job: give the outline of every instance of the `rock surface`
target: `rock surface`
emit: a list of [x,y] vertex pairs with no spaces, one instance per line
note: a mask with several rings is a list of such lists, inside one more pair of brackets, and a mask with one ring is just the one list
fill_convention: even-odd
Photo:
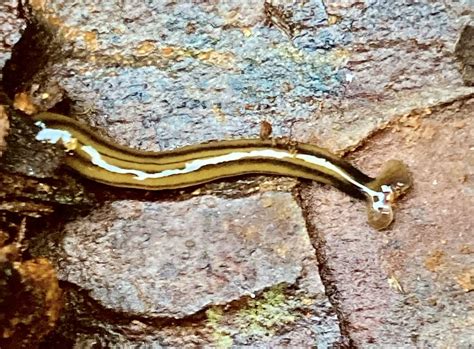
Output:
[[462,75],[465,84],[470,86],[474,85],[474,23],[469,23],[463,28],[461,32],[455,48],[455,53],[459,61]]
[[[65,225],[64,232],[36,237],[34,252],[48,257],[57,267],[60,280],[69,284],[79,285],[100,307],[143,322],[185,320],[198,315],[203,318],[193,325],[207,327],[210,333],[199,339],[199,344],[209,344],[216,340],[243,345],[253,343],[252,338],[281,344],[283,340],[294,345],[309,345],[313,342],[320,342],[322,346],[329,346],[340,334],[333,310],[324,293],[324,288],[315,267],[314,250],[309,241],[301,211],[289,193],[268,192],[239,199],[228,199],[205,195],[180,202],[142,202],[127,200],[107,203],[89,215]],[[184,340],[171,335],[169,328],[146,326],[142,334],[150,339],[167,338],[162,344],[177,346],[186,344]],[[222,305],[229,305],[235,301],[256,298],[232,311]],[[282,339],[275,335],[280,327],[291,327]],[[306,335],[292,333],[299,322],[306,330]],[[176,325],[175,331],[191,332],[186,325]],[[311,321],[306,322],[305,316],[311,317]],[[114,343],[118,340],[105,336]]]
[[[343,332],[348,334],[356,345],[366,347],[375,344],[379,346],[421,347],[426,346],[468,347],[474,340],[472,332],[472,315],[473,264],[474,260],[472,234],[474,222],[469,210],[474,204],[474,157],[472,152],[474,100],[470,98],[425,114],[416,113],[371,138],[366,146],[352,155],[363,168],[367,168],[375,175],[383,159],[400,158],[409,165],[413,175],[415,186],[398,208],[396,220],[392,228],[385,232],[375,233],[366,227],[363,206],[334,191],[319,187],[313,187],[303,195],[309,221],[313,228],[312,240],[321,254],[318,259],[324,263],[322,278],[331,283],[330,296],[337,309],[343,312]],[[334,211],[339,216],[335,222]]]
[[246,295],[252,296],[272,286],[283,283],[294,284],[302,272],[303,261],[315,255],[309,241],[301,211],[289,193],[269,192],[240,199],[223,199],[211,196],[198,197],[181,202],[142,202],[127,200],[107,203],[87,216],[67,224],[60,239],[54,233],[41,238],[49,253],[48,257],[55,262],[62,280],[79,285],[104,307],[110,309],[141,317],[183,318],[201,311],[210,305],[225,304]]
[[[18,6],[18,0],[5,0],[0,3],[0,31],[2,40],[0,40],[0,68],[4,66],[5,62],[10,58],[14,44],[20,39],[21,31],[25,25],[25,21],[19,17],[19,14],[17,10]],[[0,70],[0,81],[2,78],[2,74]]]

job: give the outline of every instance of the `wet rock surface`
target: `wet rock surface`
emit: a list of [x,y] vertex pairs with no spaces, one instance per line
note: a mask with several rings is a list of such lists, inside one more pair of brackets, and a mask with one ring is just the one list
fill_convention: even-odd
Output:
[[[292,194],[272,190],[259,194],[260,181],[253,184],[254,190],[242,191],[230,182],[219,183],[220,191],[233,191],[229,197],[183,196],[182,201],[165,201],[146,195],[137,200],[121,197],[67,223],[61,232],[39,235],[31,246],[34,254],[48,256],[56,266],[67,295],[66,309],[57,331],[47,339],[47,346],[137,345],[174,346],[273,346],[392,345],[460,346],[470,343],[468,293],[472,286],[472,249],[467,238],[473,224],[465,209],[472,206],[472,168],[469,156],[473,89],[465,85],[454,46],[474,10],[467,0],[454,3],[401,1],[384,2],[310,1],[306,3],[235,1],[208,4],[105,2],[87,4],[52,0],[47,2],[25,1],[24,12],[29,24],[4,73],[4,86],[12,98],[23,92],[39,111],[54,108],[96,126],[119,143],[150,150],[166,149],[207,140],[258,135],[261,120],[270,121],[276,134],[323,145],[342,154],[367,142],[354,156],[361,167],[375,174],[382,163],[392,156],[406,161],[415,174],[415,188],[398,207],[394,228],[380,235],[367,226],[364,206],[333,189],[312,185],[301,188],[301,210]],[[449,166],[435,166],[444,160]]]
[[457,43],[456,44],[455,53],[460,63],[461,72],[463,77],[464,83],[467,85],[474,85],[474,24],[468,24],[463,28],[461,32]]
[[[133,332],[134,321],[144,322],[143,337],[167,345],[183,345],[187,342],[174,337],[170,322],[180,320],[174,330],[186,333],[187,339],[202,327],[206,330],[197,341],[203,345],[217,341],[238,344],[251,344],[255,341],[312,345],[316,341],[323,347],[331,345],[340,334],[334,311],[327,299],[315,265],[314,251],[309,241],[301,211],[289,193],[268,192],[246,198],[229,200],[211,196],[202,196],[182,202],[157,202],[153,203],[126,201],[108,203],[88,216],[67,224],[62,233],[36,237],[41,242],[35,243],[34,253],[46,256],[56,265],[60,280],[72,285],[79,285],[88,298],[110,312],[120,312],[127,321],[112,325],[119,326],[122,332]],[[127,339],[106,335],[107,340],[117,344]],[[194,330],[187,323],[195,315]],[[278,331],[287,328],[284,335],[277,336]],[[233,302],[241,300],[242,304],[232,306]],[[160,322],[166,326],[155,326]]]
[[351,148],[369,135],[386,122],[415,109],[428,107],[465,96],[471,90],[463,87],[453,52],[462,25],[469,21],[473,8],[460,3],[448,5],[437,2],[422,1],[415,4],[408,1],[389,2],[385,1],[367,2],[356,2],[336,1],[327,3],[327,13],[340,21],[337,25],[344,27],[344,33],[351,38],[350,43],[345,46],[347,57],[342,69],[345,79],[343,91],[334,98],[330,96],[316,116],[304,122],[295,124],[294,133],[299,139],[311,132],[320,143],[334,151]]
[[[244,2],[190,5],[177,3],[143,4],[124,3],[120,6],[105,2],[99,4],[79,6],[72,2],[49,1],[46,9],[32,3],[30,16],[41,21],[34,26],[57,33],[63,43],[50,53],[51,59],[44,58],[41,49],[38,54],[43,65],[30,75],[31,82],[24,89],[34,89],[30,94],[49,97],[38,101],[42,109],[50,108],[57,103],[58,95],[72,99],[71,111],[107,129],[109,134],[124,144],[151,149],[167,149],[186,144],[213,139],[257,135],[259,122],[264,118],[273,123],[274,135],[288,135],[292,124],[300,119],[307,120],[318,110],[321,96],[336,92],[342,87],[343,78],[338,71],[345,58],[338,50],[330,51],[298,48],[275,26],[264,24],[263,3]],[[319,5],[315,14],[323,24],[327,20]],[[58,51],[67,56],[66,61],[58,61]],[[301,21],[314,21],[312,15],[306,15]],[[309,26],[314,33],[319,29]],[[109,21],[113,12],[114,23]]]
[[337,192],[318,187],[304,193],[304,199],[314,231],[312,238],[321,253],[319,261],[324,261],[323,278],[331,281],[330,294],[334,304],[343,312],[343,332],[348,334],[356,346],[365,347],[371,344],[386,346],[444,346],[467,347],[473,342],[472,328],[472,281],[474,260],[472,234],[474,222],[469,212],[474,203],[473,183],[474,167],[472,148],[474,102],[472,98],[465,102],[456,103],[428,114],[415,114],[372,138],[363,149],[353,154],[360,166],[376,174],[384,159],[393,158],[401,159],[409,165],[414,177],[415,187],[399,205],[395,224],[387,231],[375,233],[369,229],[364,221],[364,207]]
[[[10,57],[14,44],[21,38],[21,31],[25,25],[24,19],[19,18],[18,7],[18,0],[5,0],[0,3],[0,33],[1,37],[0,44],[0,67],[3,67],[5,63]],[[0,70],[0,81],[2,78],[2,74]]]
[[[49,346],[60,347],[66,343],[87,346],[95,345],[103,347],[120,345],[141,346],[167,346],[178,347],[201,346],[223,347],[236,346],[252,346],[256,347],[272,345],[276,346],[311,347],[317,343],[318,347],[329,348],[334,342],[334,338],[340,335],[337,325],[337,320],[328,301],[316,295],[311,291],[319,287],[317,274],[308,269],[308,282],[300,285],[299,289],[282,285],[277,285],[259,294],[255,298],[245,297],[236,302],[229,303],[224,306],[214,306],[197,315],[181,321],[170,321],[122,317],[119,319],[97,307],[93,302],[75,291],[69,290],[67,304],[72,308],[65,312],[68,318],[59,327],[53,339],[48,341]],[[314,262],[309,260],[308,267]],[[319,323],[312,327],[311,323]],[[316,307],[318,312],[312,311]]]
[[[68,224],[64,227],[65,233],[59,238],[53,234],[41,238],[47,246],[45,253],[55,253],[47,256],[58,266],[60,279],[79,285],[106,308],[142,317],[182,318],[197,313],[212,304],[217,305],[238,299],[244,295],[252,295],[276,284],[284,283],[293,284],[302,272],[302,261],[314,255],[312,247],[309,242],[301,212],[290,194],[270,192],[245,198],[230,200],[207,196],[199,197],[182,202],[154,202],[118,201],[105,204],[90,215]],[[51,241],[58,244],[51,248]]]

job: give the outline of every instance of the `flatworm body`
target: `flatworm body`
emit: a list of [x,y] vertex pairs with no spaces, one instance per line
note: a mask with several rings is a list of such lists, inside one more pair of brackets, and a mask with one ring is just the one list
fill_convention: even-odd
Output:
[[350,164],[326,150],[313,145],[288,141],[283,139],[246,139],[217,141],[184,147],[170,151],[152,152],[137,150],[113,143],[100,136],[90,128],[68,117],[58,114],[46,112],[35,115],[36,124],[41,128],[35,139],[52,143],[61,143],[70,154],[66,159],[66,165],[87,178],[113,186],[152,190],[174,189],[198,185],[219,179],[247,174],[262,174],[286,176],[307,179],[332,185],[356,198],[366,200],[367,204],[369,224],[378,230],[388,226],[393,220],[392,202],[411,186],[411,178],[406,166],[402,162],[395,160],[388,161],[377,178],[371,178]]

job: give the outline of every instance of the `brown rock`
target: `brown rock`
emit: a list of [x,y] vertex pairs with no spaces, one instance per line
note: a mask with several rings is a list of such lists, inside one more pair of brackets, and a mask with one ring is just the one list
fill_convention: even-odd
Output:
[[192,199],[183,202],[143,203],[135,201],[119,201],[108,203],[88,216],[66,225],[60,241],[52,233],[43,239],[45,244],[60,242],[54,249],[45,251],[58,268],[60,279],[75,284],[88,291],[91,297],[107,308],[144,317],[162,317],[181,318],[195,314],[211,305],[225,304],[248,295],[252,295],[274,285],[284,283],[293,284],[301,274],[303,260],[312,256],[313,252],[306,235],[301,213],[289,193],[266,193],[246,198],[229,200],[206,196]]
[[[418,121],[415,130],[410,122],[405,127],[398,125],[372,137],[365,148],[353,156],[362,158],[360,165],[376,175],[376,169],[388,158],[400,158],[410,166],[414,179],[414,188],[399,205],[395,224],[387,232],[379,233],[371,230],[364,221],[363,205],[348,199],[336,191],[315,187],[304,193],[304,200],[313,229],[312,238],[321,254],[319,263],[324,263],[323,276],[334,304],[342,313],[343,333],[347,333],[357,346],[418,346],[425,342],[435,346],[464,347],[473,341],[469,328],[472,324],[472,296],[464,291],[469,290],[469,269],[473,262],[472,254],[463,253],[472,245],[473,218],[469,211],[474,205],[473,194],[474,164],[470,148],[474,127],[472,116],[474,112],[473,98],[443,107]],[[436,130],[427,136],[426,129]],[[394,287],[394,278],[399,287]]]
[[[309,243],[301,211],[289,193],[268,192],[239,199],[227,199],[205,195],[181,202],[141,202],[129,200],[111,202],[89,215],[67,224],[62,233],[39,236],[34,243],[34,253],[47,256],[56,265],[60,280],[83,290],[89,296],[69,301],[70,307],[66,312],[79,313],[76,317],[87,319],[97,328],[112,326],[125,335],[118,338],[106,335],[101,340],[130,345],[142,339],[178,347],[192,343],[204,345],[220,342],[248,345],[270,342],[276,345],[288,344],[306,346],[316,342],[328,347],[340,337],[337,320],[327,299],[317,271],[313,248]],[[118,312],[131,319],[140,319],[145,323],[138,327],[136,322],[105,323],[92,315],[98,310],[80,309],[92,301],[109,312]],[[74,339],[78,345],[87,345],[92,339],[88,331],[80,332],[82,337],[75,337],[83,324],[76,324],[72,333],[68,323],[58,329],[58,335]],[[306,326],[307,321],[319,323],[317,327]]]
[[465,84],[470,86],[474,85],[474,24],[467,24],[462,30],[461,32],[455,48],[455,53],[459,61],[462,75]]
[[2,79],[2,71],[1,69],[4,65],[6,60],[9,59],[14,45],[19,39],[21,35],[21,31],[25,26],[24,19],[18,18],[19,14],[17,10],[19,1],[17,0],[3,0],[0,4],[0,31],[1,35],[0,46],[0,82]]

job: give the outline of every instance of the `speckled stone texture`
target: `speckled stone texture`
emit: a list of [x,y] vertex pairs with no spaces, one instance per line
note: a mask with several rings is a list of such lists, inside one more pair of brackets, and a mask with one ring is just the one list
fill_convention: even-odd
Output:
[[465,85],[474,85],[474,22],[467,24],[462,30],[457,41],[455,49],[455,53],[459,61],[460,69]]
[[[270,192],[241,199],[222,199],[211,196],[202,196],[182,202],[156,202],[118,201],[105,204],[90,215],[65,226],[65,234],[57,241],[52,233],[45,238],[49,250],[54,253],[49,259],[55,260],[62,280],[79,285],[90,292],[90,296],[107,308],[143,317],[161,317],[182,318],[197,313],[212,304],[225,304],[246,295],[253,295],[274,285],[282,283],[293,284],[301,274],[303,261],[315,255],[309,241],[301,211],[289,193]],[[51,249],[49,239],[60,243]]]
[[0,3],[0,82],[2,78],[1,69],[4,65],[7,59],[9,59],[14,45],[19,39],[21,35],[21,31],[25,25],[25,21],[19,18],[17,9],[18,5],[18,1],[14,0],[2,0]]
[[[246,298],[265,297],[265,291],[279,285],[294,285],[297,294],[286,296],[283,289],[278,288],[277,305],[270,299],[261,306],[269,320],[260,320],[257,339],[274,330],[263,321],[274,321],[276,326],[280,315],[286,325],[300,323],[306,330],[307,336],[296,335],[291,328],[286,335],[291,343],[308,345],[311,341],[332,344],[339,334],[336,320],[317,272],[314,250],[310,243],[301,211],[289,193],[268,192],[239,199],[228,199],[211,196],[201,196],[182,202],[142,202],[127,200],[107,203],[89,215],[67,224],[63,232],[36,237],[35,253],[47,256],[58,268],[60,281],[79,286],[96,302],[110,311],[122,313],[128,317],[149,321],[156,319],[181,320],[197,315],[207,315],[207,321],[195,321],[202,326],[211,323],[212,331],[219,333],[225,326],[241,328],[235,341],[241,344],[252,344],[250,329],[246,329],[245,323],[252,324],[252,307],[245,313],[243,306],[234,317],[214,319],[212,307],[229,304]],[[167,328],[149,327],[144,332],[149,338],[165,337],[169,346],[186,344],[172,337]],[[301,321],[300,306],[306,309],[318,326]],[[177,326],[176,330],[191,332],[186,326]],[[276,345],[279,341],[275,332],[273,340]],[[272,313],[265,309],[265,305],[273,308]],[[206,344],[208,335],[199,341]],[[279,314],[284,309],[285,316]]]
[[[277,27],[266,25],[262,2],[228,2],[192,5],[183,3],[103,2],[99,4],[78,6],[75,2],[49,1],[45,8],[32,1],[33,17],[40,18],[52,32],[57,30],[64,43],[58,49],[68,56],[67,60],[59,59],[57,53],[50,52],[51,57],[37,72],[32,73],[24,87],[35,95],[48,94],[48,98],[37,100],[44,110],[51,107],[58,101],[57,95],[66,96],[73,101],[72,112],[92,120],[95,124],[107,128],[107,132],[124,144],[150,149],[168,149],[181,145],[213,139],[257,135],[259,122],[264,119],[272,122],[275,135],[288,135],[292,124],[299,120],[308,120],[318,111],[323,95],[338,93],[342,87],[344,75],[339,71],[347,56],[337,50],[319,50],[317,43],[296,46]],[[314,21],[325,23],[328,19],[320,2],[300,7],[295,5],[293,11],[311,11],[298,20],[302,26],[307,24],[314,40],[319,27],[312,26]]]
[[[471,213],[474,202],[474,157],[472,143],[474,132],[474,99],[458,102],[427,114],[414,114],[395,126],[387,129],[371,139],[365,147],[353,155],[361,166],[376,174],[383,158],[397,158],[407,162],[413,174],[415,186],[408,196],[399,205],[396,220],[391,230],[375,233],[365,227],[362,204],[351,201],[336,191],[314,186],[304,194],[309,220],[314,226],[313,242],[321,253],[320,260],[324,260],[323,279],[332,281],[331,298],[343,313],[344,329],[358,346],[419,347],[455,347],[466,348],[474,342],[473,323],[474,253],[473,237],[474,221]],[[333,212],[338,212],[340,218],[336,223],[333,219]]]
[[[415,187],[397,209],[397,223],[385,233],[374,232],[366,223],[365,206],[332,189],[315,184],[303,184],[297,197],[292,186],[278,187],[277,181],[253,181],[246,190],[239,189],[241,182],[221,182],[213,192],[176,193],[168,199],[148,194],[138,197],[120,189],[100,189],[123,193],[119,200],[107,201],[84,216],[69,216],[62,232],[46,232],[32,241],[32,253],[49,256],[56,265],[68,298],[63,320],[46,345],[59,347],[63,343],[79,346],[245,346],[330,347],[337,345],[366,347],[461,346],[471,343],[472,312],[467,291],[472,287],[472,244],[468,241],[473,221],[467,211],[472,205],[472,124],[470,120],[474,88],[464,85],[454,48],[463,27],[471,20],[473,9],[469,1],[313,1],[303,2],[225,1],[208,3],[105,1],[99,2],[25,1],[25,15],[31,23],[4,74],[10,95],[25,91],[40,110],[54,107],[96,127],[121,144],[157,151],[212,139],[258,136],[261,120],[270,121],[276,134],[314,143],[343,154],[360,147],[354,156],[360,166],[375,175],[383,162],[394,156],[407,162],[414,174]],[[215,194],[231,191],[232,195],[221,197]]]

